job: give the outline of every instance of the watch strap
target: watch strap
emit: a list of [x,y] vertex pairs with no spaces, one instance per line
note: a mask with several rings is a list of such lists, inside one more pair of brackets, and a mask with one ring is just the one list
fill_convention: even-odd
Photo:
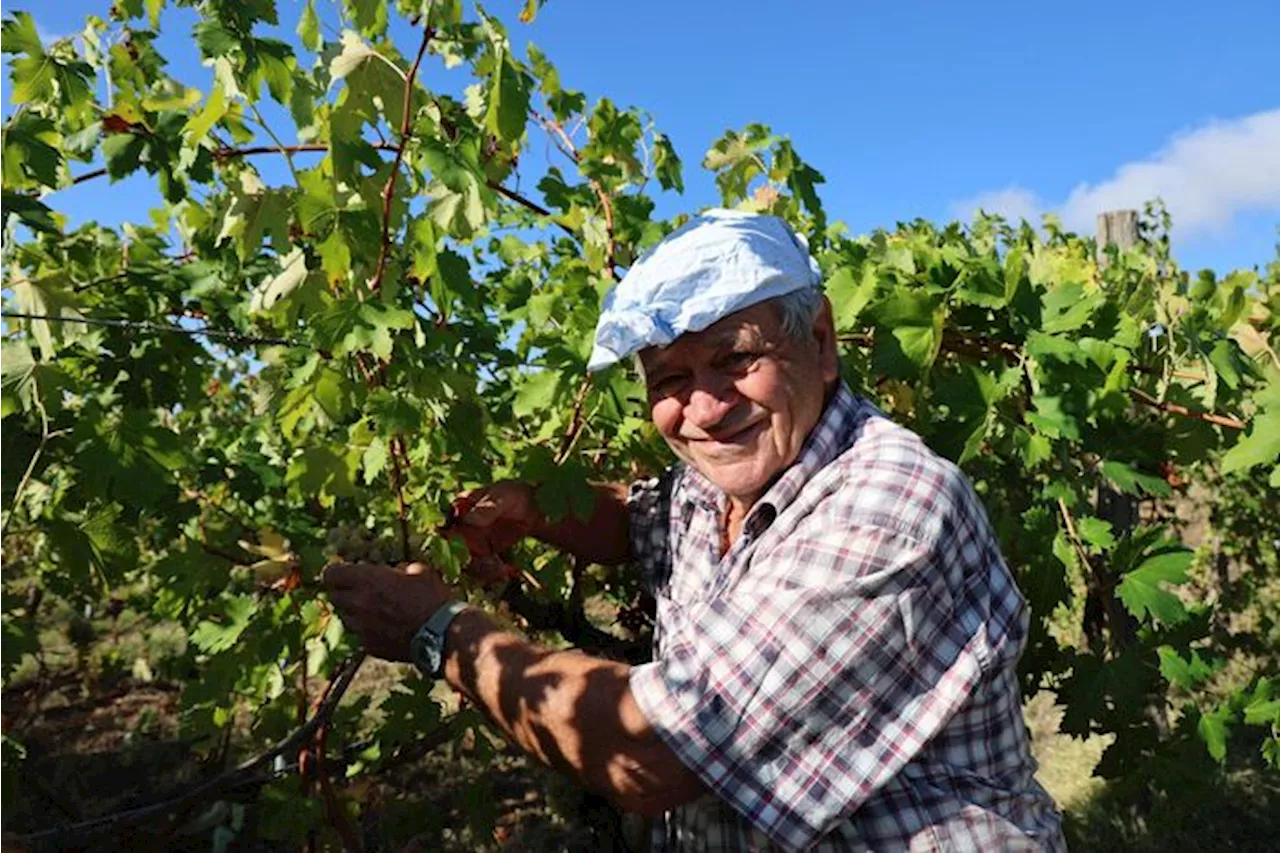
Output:
[[442,638],[449,625],[455,617],[469,606],[467,602],[455,599],[444,603],[424,624],[425,629]]
[[411,658],[424,675],[438,679],[443,673],[445,633],[455,617],[470,606],[464,601],[450,600],[437,609],[418,629],[411,644]]

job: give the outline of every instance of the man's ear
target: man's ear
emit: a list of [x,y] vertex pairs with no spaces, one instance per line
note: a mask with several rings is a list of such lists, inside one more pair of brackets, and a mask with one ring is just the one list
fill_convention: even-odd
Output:
[[814,320],[813,333],[819,348],[819,356],[823,384],[836,381],[839,377],[839,360],[838,343],[834,326],[832,306],[828,298],[824,294],[821,306]]

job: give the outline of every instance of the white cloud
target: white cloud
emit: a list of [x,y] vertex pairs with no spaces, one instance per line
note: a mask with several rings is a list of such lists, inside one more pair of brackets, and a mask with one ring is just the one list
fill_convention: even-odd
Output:
[[953,203],[950,208],[951,217],[961,219],[967,219],[980,210],[988,214],[998,214],[1013,222],[1024,219],[1037,224],[1044,209],[1040,200],[1035,193],[1027,189],[1015,186],[1011,186],[1004,189],[984,192],[964,201]]
[[1061,204],[1047,204],[1032,191],[1018,186],[980,193],[972,198],[952,205],[952,212],[967,217],[979,207],[1014,218],[1025,217],[1036,223],[1039,212],[1056,211],[1069,229],[1091,233],[1098,212],[1123,208],[1139,208],[1153,198],[1162,198],[1173,217],[1175,232],[1184,237],[1197,232],[1226,230],[1236,215],[1250,211],[1280,211],[1280,108],[1229,121],[1216,121],[1174,136],[1164,148],[1148,158],[1120,165],[1110,178],[1094,184],[1080,183]]

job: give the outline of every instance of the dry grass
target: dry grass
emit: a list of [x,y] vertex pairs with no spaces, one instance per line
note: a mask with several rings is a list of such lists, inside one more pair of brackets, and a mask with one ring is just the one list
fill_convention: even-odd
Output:
[[1114,738],[1098,735],[1083,739],[1060,733],[1058,729],[1063,715],[1063,709],[1054,703],[1054,694],[1043,690],[1024,705],[1024,714],[1032,739],[1033,754],[1039,764],[1037,778],[1062,810],[1067,811],[1081,807],[1104,788],[1104,782],[1091,775],[1102,753]]

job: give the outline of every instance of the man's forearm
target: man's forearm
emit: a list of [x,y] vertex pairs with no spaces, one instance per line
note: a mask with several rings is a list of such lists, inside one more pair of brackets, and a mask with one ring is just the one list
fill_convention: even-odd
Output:
[[622,564],[627,560],[629,551],[629,523],[626,503],[627,487],[621,484],[596,484],[592,487],[596,496],[590,520],[583,522],[571,514],[556,523],[543,525],[533,533],[538,539],[590,562],[611,566]]
[[655,815],[703,792],[702,785],[658,738],[632,697],[629,685],[630,669],[626,665],[570,651],[551,651],[513,633],[504,631],[478,610],[467,610],[451,623],[445,645],[445,678],[487,716],[511,742],[548,765],[572,775],[585,787],[613,798],[622,808]]

